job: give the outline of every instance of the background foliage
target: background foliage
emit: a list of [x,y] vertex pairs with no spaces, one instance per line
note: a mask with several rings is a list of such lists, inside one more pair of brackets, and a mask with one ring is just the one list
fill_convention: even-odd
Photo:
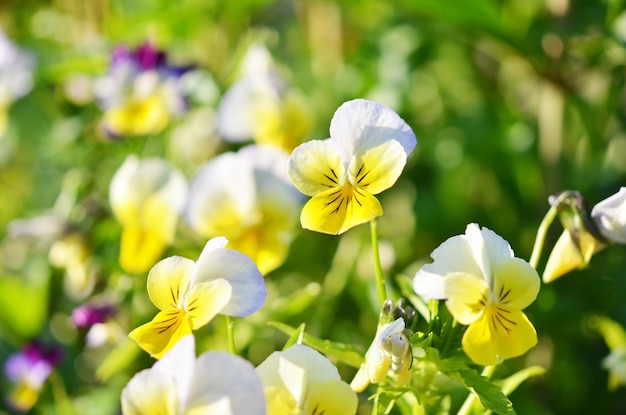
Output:
[[[316,121],[308,139],[327,137],[330,118],[341,102],[361,96],[393,107],[414,129],[419,142],[399,182],[380,198],[386,213],[379,223],[383,258],[388,276],[411,276],[444,239],[463,232],[467,223],[478,222],[506,238],[518,256],[528,259],[539,223],[548,208],[547,196],[566,189],[579,190],[593,204],[617,191],[626,179],[625,88],[626,14],[621,0],[582,1],[578,0],[482,0],[310,1],[110,0],[72,1],[9,0],[0,3],[0,26],[13,40],[38,58],[34,91],[10,106],[10,128],[0,142],[0,228],[5,238],[10,220],[35,216],[53,207],[69,170],[79,175],[79,209],[72,212],[97,256],[103,290],[112,290],[127,306],[116,316],[122,328],[132,329],[152,314],[142,281],[123,275],[116,264],[120,229],[111,216],[106,197],[109,180],[128,152],[176,158],[176,142],[167,131],[159,136],[112,142],[97,133],[98,109],[92,105],[75,105],[64,96],[63,84],[75,74],[97,76],[106,72],[110,49],[119,42],[135,46],[150,38],[181,63],[194,63],[208,71],[217,89],[197,90],[196,107],[214,109],[222,92],[234,81],[243,52],[252,40],[264,40],[291,85],[300,89],[308,99]],[[593,257],[590,266],[542,287],[538,300],[526,311],[539,332],[539,345],[525,356],[505,363],[502,373],[535,363],[544,366],[548,373],[523,385],[510,397],[519,413],[625,413],[625,390],[607,391],[607,372],[599,365],[609,348],[588,322],[593,315],[607,316],[626,325],[626,247],[616,246]],[[258,365],[272,350],[281,348],[287,337],[265,323],[273,319],[295,326],[306,322],[306,331],[318,337],[351,343],[364,352],[374,334],[377,314],[367,228],[361,226],[340,238],[300,231],[285,265],[267,276],[271,301],[265,310],[237,326],[238,344],[246,345],[245,356]],[[151,364],[149,357],[128,352],[103,380],[94,374],[103,356],[83,350],[82,335],[67,325],[68,315],[77,302],[63,294],[63,272],[48,264],[45,244],[12,243],[2,244],[3,289],[0,293],[0,361],[37,334],[61,343],[67,349],[59,377],[51,380],[33,413],[45,413],[66,393],[68,405],[105,414],[118,412],[119,391],[134,372]],[[167,253],[196,257],[203,244],[183,236]],[[203,337],[205,348],[225,348],[223,328],[214,322]],[[179,157],[177,164],[189,176],[199,162]],[[547,244],[548,249],[561,231],[555,224]],[[355,373],[350,367],[339,367],[346,380]],[[213,123],[210,110],[206,118],[207,129]]]

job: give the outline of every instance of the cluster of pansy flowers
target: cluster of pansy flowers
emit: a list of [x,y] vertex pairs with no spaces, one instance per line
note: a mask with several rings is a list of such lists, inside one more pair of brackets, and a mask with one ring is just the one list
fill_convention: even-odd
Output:
[[[223,413],[228,414],[349,414],[357,412],[358,396],[372,384],[410,390],[415,376],[414,361],[427,358],[428,333],[413,333],[414,315],[396,307],[393,318],[386,300],[373,340],[352,383],[344,382],[332,362],[314,349],[299,342],[272,354],[257,367],[237,355],[212,350],[196,357],[194,332],[209,324],[215,316],[246,317],[260,310],[267,298],[264,276],[284,263],[299,220],[303,228],[336,236],[369,221],[374,235],[376,219],[384,213],[377,195],[395,185],[418,141],[410,127],[396,112],[378,103],[361,99],[345,102],[336,111],[330,123],[330,138],[301,143],[311,121],[297,92],[287,92],[265,48],[254,45],[246,57],[241,77],[224,96],[218,111],[217,131],[227,140],[239,143],[253,138],[258,142],[220,155],[199,166],[189,180],[171,163],[160,157],[145,158],[129,155],[113,176],[109,188],[110,209],[122,227],[119,263],[124,272],[147,276],[147,295],[158,311],[152,320],[132,330],[128,336],[158,361],[152,367],[136,374],[125,387],[120,398],[124,414],[163,412],[169,414]],[[490,366],[524,354],[537,344],[537,332],[523,311],[536,299],[541,285],[536,266],[545,234],[541,232],[530,262],[516,257],[508,243],[493,231],[472,222],[461,235],[452,236],[431,253],[433,262],[422,267],[413,278],[413,292],[433,304],[441,299],[464,332],[456,350],[462,350],[472,365]],[[135,50],[120,46],[114,51],[110,73],[95,84],[95,94],[104,111],[102,126],[112,136],[150,135],[164,131],[172,116],[187,108],[179,81],[186,68],[167,65],[165,55],[147,43]],[[549,219],[560,213],[565,230],[550,255],[542,278],[546,283],[575,268],[586,266],[594,253],[613,242],[626,244],[626,187],[586,212],[577,192],[567,192],[552,198]],[[27,346],[22,358],[10,359],[6,367],[16,384],[11,400],[19,410],[32,406],[43,383],[58,362],[58,355],[36,354]],[[197,261],[180,256],[162,257],[175,238],[181,218],[198,239],[207,241]],[[72,314],[75,326],[90,329],[106,322],[115,312],[114,304],[87,304]],[[382,272],[376,274],[379,299],[388,300]],[[60,261],[68,270],[86,269],[83,251],[79,263]],[[311,197],[301,209],[302,194]]]

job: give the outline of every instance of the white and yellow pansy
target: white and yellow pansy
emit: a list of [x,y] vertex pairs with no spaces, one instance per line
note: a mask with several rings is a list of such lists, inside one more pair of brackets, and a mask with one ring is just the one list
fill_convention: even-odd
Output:
[[342,381],[336,368],[330,361],[314,349],[297,343],[286,350],[272,353],[256,370],[262,381],[267,402],[267,410],[270,415],[303,415],[307,414],[326,415],[350,415],[356,413],[358,402],[357,395],[346,382]]
[[203,353],[196,360],[195,351],[195,339],[191,334],[183,338],[157,362],[150,368],[137,373],[128,383],[123,390],[121,396],[122,414],[127,415],[192,415],[209,414],[232,415],[266,415],[263,387],[253,365],[240,357],[224,352],[211,351]]
[[537,344],[537,335],[534,327],[522,311],[536,299],[540,286],[540,280],[536,270],[525,261],[514,256],[512,249],[504,239],[492,231],[473,223],[468,225],[465,234],[451,237],[432,252],[433,263],[425,265],[416,273],[414,280],[414,289],[419,294],[431,299],[445,299],[448,310],[459,323],[468,326],[462,340],[463,351],[476,363],[482,365],[496,364],[505,359],[522,355]]
[[251,257],[264,275],[281,265],[286,258],[291,241],[295,235],[302,196],[289,182],[287,175],[287,153],[275,147],[251,145],[241,149],[236,153],[229,152],[216,157],[202,166],[190,181],[189,195],[185,215],[190,227],[198,234],[206,238],[222,235],[228,238],[231,247]]
[[312,197],[301,211],[301,223],[304,228],[330,234],[340,234],[355,226],[367,222],[383,213],[382,207],[375,195],[393,186],[404,168],[407,158],[417,143],[415,135],[409,126],[392,110],[376,102],[360,99],[343,103],[335,113],[331,121],[329,139],[306,142],[295,149],[289,158],[289,176],[293,184],[303,193]]
[[159,260],[164,250],[173,240],[180,215],[183,210],[187,193],[187,184],[184,175],[162,158],[147,158],[142,160],[130,154],[114,175],[111,181],[109,191],[109,200],[114,216],[122,226],[122,234],[119,263],[126,272],[141,273],[146,271]]
[[223,237],[217,237],[208,241],[197,262],[178,256],[166,258],[155,265],[148,274],[147,287],[149,296],[154,305],[160,310],[153,320],[133,330],[129,336],[154,358],[160,358],[183,337],[206,325],[218,314],[241,317],[249,315],[261,308],[265,302],[267,294],[263,278],[255,264],[245,254],[223,247],[229,242]]

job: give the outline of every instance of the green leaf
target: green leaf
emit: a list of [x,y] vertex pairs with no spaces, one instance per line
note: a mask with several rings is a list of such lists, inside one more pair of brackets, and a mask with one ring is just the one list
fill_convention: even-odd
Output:
[[467,388],[473,391],[485,408],[499,414],[515,414],[512,404],[500,388],[493,383],[487,378],[481,375],[473,369],[466,369],[447,373],[448,376],[459,381]]
[[0,276],[0,320],[15,333],[22,338],[28,338],[35,337],[43,327],[46,321],[48,305],[48,299],[49,273],[46,271],[42,271],[42,277],[35,280],[25,280],[16,277]]
[[620,347],[626,347],[626,330],[618,323],[604,316],[594,316],[589,319],[589,325],[594,329],[601,334],[610,350],[614,350]]
[[285,344],[283,348],[283,350],[285,350],[295,344],[300,344],[302,343],[305,327],[305,323],[302,323],[291,335]]
[[526,380],[532,377],[544,375],[546,371],[544,367],[538,366],[532,366],[523,369],[519,371],[505,379],[501,383],[501,388],[503,393],[507,396],[511,394],[518,386]]
[[[359,368],[364,360],[364,355],[351,346],[337,342],[333,342],[329,340],[320,339],[303,332],[303,336],[302,337],[303,343],[323,353],[328,357],[330,357],[355,368]],[[299,330],[283,323],[279,322],[268,322],[268,324],[291,336]]]

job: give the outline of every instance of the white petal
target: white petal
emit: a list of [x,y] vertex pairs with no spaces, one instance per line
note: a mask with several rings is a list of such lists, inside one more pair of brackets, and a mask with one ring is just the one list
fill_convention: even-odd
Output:
[[195,351],[195,339],[193,335],[187,335],[179,340],[169,351],[165,353],[163,357],[154,364],[151,370],[157,372],[169,375],[175,380],[177,391],[177,395],[182,403],[186,402],[189,396],[196,358]]
[[163,373],[156,372],[150,369],[146,369],[136,374],[129,382],[122,391],[121,398],[122,413],[125,415],[148,415],[156,413],[161,413],[169,415],[174,415],[180,413],[181,405],[178,397],[176,394],[176,384],[174,378],[170,375]]
[[129,216],[131,211],[138,215],[142,206],[149,197],[155,196],[164,201],[166,205],[170,207],[173,213],[177,215],[181,212],[184,205],[187,193],[186,181],[181,172],[171,166],[166,160],[158,158],[147,158],[140,161],[136,156],[132,155],[127,158],[114,175],[111,181],[109,191],[109,199],[113,212],[120,221],[124,223],[130,220],[136,219]]
[[[493,273],[491,269],[491,264],[496,262],[501,259],[505,259],[513,257],[513,252],[508,242],[494,232],[487,228],[483,227],[482,230],[477,224],[473,223],[467,226],[466,230],[466,234],[470,246],[474,255],[475,260],[482,272],[486,281],[490,287],[493,285],[492,278]],[[461,271],[471,273],[466,270],[458,270]]]
[[325,357],[315,350],[307,346],[300,344],[295,344],[286,350],[274,352],[263,362],[256,369],[265,387],[271,386],[279,388],[287,388],[297,402],[302,403],[306,396],[304,396],[308,385],[315,382],[332,379],[335,380],[340,380],[339,374],[335,366]]
[[201,355],[197,360],[190,397],[187,405],[187,409],[214,404],[218,405],[228,403],[233,415],[264,415],[266,411],[265,399],[261,380],[257,374],[253,365],[240,357],[224,352],[208,352]]
[[621,187],[619,192],[600,202],[593,207],[591,214],[599,229],[602,235],[610,241],[619,243],[626,244],[626,187]]
[[417,143],[416,138],[412,130],[404,120],[393,110],[381,104],[371,101],[359,99],[346,102],[337,109],[331,121],[330,130],[331,138],[338,148],[343,160],[347,162],[363,145],[371,146],[371,141],[380,142],[388,140],[396,140],[401,144],[408,156],[412,151]]
[[[233,227],[244,226],[241,222],[252,216],[255,208],[256,193],[252,166],[248,164],[242,164],[236,153],[224,153],[203,165],[191,179],[185,216],[187,221],[194,230],[206,237],[226,226]],[[224,223],[224,214],[236,223]]]
[[230,301],[222,311],[222,314],[240,317],[252,314],[264,305],[267,295],[264,280],[255,263],[247,256],[237,251],[223,248],[227,240],[221,236],[208,241],[197,262],[195,281],[199,282],[212,280],[220,278],[226,279],[232,285],[232,296]]

